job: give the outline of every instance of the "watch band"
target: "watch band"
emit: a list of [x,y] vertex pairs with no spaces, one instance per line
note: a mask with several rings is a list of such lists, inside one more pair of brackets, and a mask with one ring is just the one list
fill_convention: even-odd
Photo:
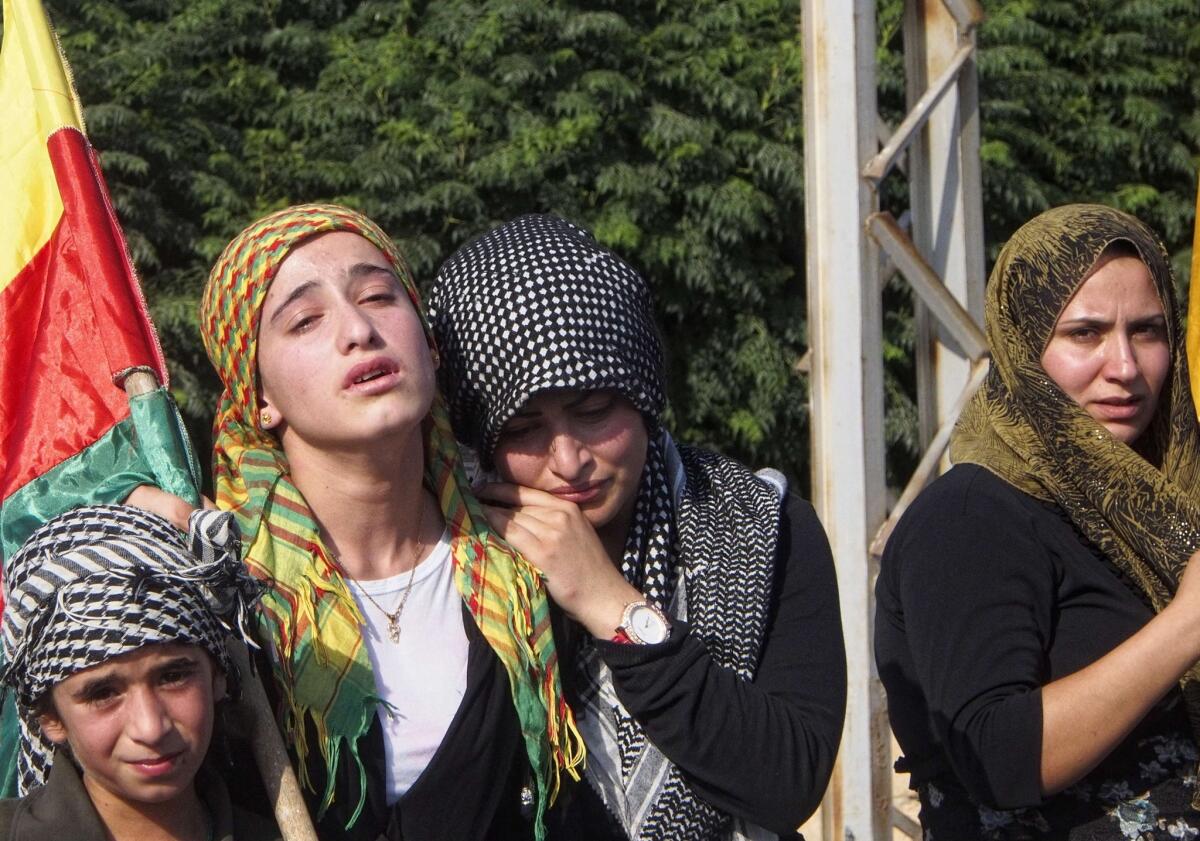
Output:
[[621,644],[634,644],[634,642],[624,628],[618,627],[615,633],[610,639],[611,642]]

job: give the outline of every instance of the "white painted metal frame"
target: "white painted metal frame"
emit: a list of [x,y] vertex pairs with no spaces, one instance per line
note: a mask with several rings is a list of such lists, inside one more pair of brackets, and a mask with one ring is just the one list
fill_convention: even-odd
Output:
[[[983,322],[984,252],[979,151],[979,118],[975,63],[975,31],[983,12],[973,0],[952,3],[935,0],[907,0],[904,21],[906,82],[913,115],[927,114],[925,129],[914,138],[907,157],[913,244],[975,324]],[[986,349],[972,348],[947,335],[945,318],[932,319],[922,306],[917,308],[918,351],[917,362],[918,380],[931,386],[919,389],[922,441],[927,447],[936,430],[949,420],[948,410],[970,378],[971,362],[982,357]],[[926,97],[953,71],[955,77],[928,110],[921,108]]]
[[877,148],[874,0],[804,0],[803,12],[806,226],[809,343],[811,351],[813,502],[829,535],[837,569],[848,664],[848,709],[839,758],[823,807],[824,839],[885,839],[890,824],[890,747],[886,715],[872,651],[872,574],[867,542],[884,520],[884,475],[882,333],[881,300],[877,275],[878,252],[863,222],[877,207],[877,196],[860,172]]
[[[986,373],[986,343],[980,328],[984,280],[974,29],[983,17],[977,0],[907,0],[904,35],[910,113],[881,145],[876,94],[874,0],[804,0],[803,17],[807,267],[812,407],[813,500],[830,536],[837,567],[848,662],[848,712],[839,759],[823,808],[824,841],[889,840],[894,829],[918,838],[919,826],[892,806],[891,736],[872,649],[875,578],[879,556],[896,519],[937,471],[957,416]],[[917,376],[925,455],[888,517],[884,475],[881,265],[900,273],[914,288],[918,329]],[[912,235],[880,208],[879,189],[906,152],[910,185]]]

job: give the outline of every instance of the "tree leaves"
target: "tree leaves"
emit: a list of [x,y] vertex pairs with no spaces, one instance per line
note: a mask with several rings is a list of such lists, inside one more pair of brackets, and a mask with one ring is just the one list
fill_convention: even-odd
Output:
[[[524,212],[556,212],[584,225],[648,276],[670,352],[671,422],[685,440],[713,445],[756,466],[774,463],[807,485],[807,387],[796,365],[805,349],[801,73],[798,0],[546,0],[306,0],[290,3],[223,0],[54,0],[49,7],[73,66],[90,127],[158,323],[187,419],[198,440],[205,440],[218,385],[200,349],[194,308],[210,264],[239,228],[268,210],[301,201],[340,200],[366,211],[398,239],[423,284],[455,247],[493,225]],[[1051,204],[1083,200],[1113,203],[1143,217],[1164,235],[1180,269],[1190,256],[1196,161],[1200,139],[1200,26],[1192,0],[993,0],[980,35],[985,219],[990,255],[1025,220]],[[891,287],[885,294],[889,447],[893,466],[911,462],[917,445],[911,392],[909,296]],[[884,114],[897,118],[903,96],[899,0],[880,0],[879,83]]]

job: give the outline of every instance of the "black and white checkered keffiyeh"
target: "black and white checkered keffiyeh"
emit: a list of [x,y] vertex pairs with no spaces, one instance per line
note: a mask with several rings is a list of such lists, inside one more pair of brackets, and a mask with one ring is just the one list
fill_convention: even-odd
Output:
[[[772,587],[782,491],[731,460],[698,449],[677,448],[659,424],[664,405],[663,358],[646,285],[638,273],[576,226],[552,216],[529,215],[502,225],[461,248],[442,267],[429,299],[431,318],[442,355],[441,380],[457,435],[489,466],[500,430],[529,399],[547,389],[616,390],[641,411],[652,434],[620,570],[648,598],[689,623],[717,663],[752,681],[763,641]],[[610,673],[593,646],[585,645],[579,656],[580,726],[588,746],[587,780],[634,839],[685,839],[699,841],[745,837],[739,823],[696,796],[678,769],[657,750],[617,698]]]
[[194,511],[186,537],[167,521],[143,510],[125,506],[91,506],[71,510],[40,527],[12,557],[4,576],[5,607],[0,637],[5,661],[0,683],[16,691],[21,730],[18,784],[22,795],[46,780],[54,747],[42,736],[34,710],[40,698],[60,682],[78,672],[150,643],[185,643],[204,647],[227,675],[231,669],[224,642],[226,632],[235,630],[249,643],[249,613],[261,589],[241,564],[239,530],[231,514],[215,511]]
[[[659,457],[673,520],[668,539],[670,556],[678,578],[667,609],[673,617],[687,621],[718,665],[736,672],[743,680],[753,681],[763,643],[774,576],[782,498],[787,494],[783,476],[757,476],[735,461],[701,449],[676,445],[664,430],[647,460]],[[632,838],[641,841],[710,841],[775,837],[719,811],[695,795],[678,768],[661,753],[619,701],[610,672],[595,648],[585,642],[579,656],[580,700],[585,712],[578,720],[592,759],[586,770],[587,779]],[[632,528],[625,547],[625,561],[638,549]],[[644,489],[636,502],[639,508],[647,501]]]
[[532,396],[549,389],[615,389],[632,402],[654,425],[664,409],[662,350],[653,318],[648,288],[635,270],[603,247],[584,229],[550,215],[526,215],[490,231],[459,249],[442,265],[427,303],[442,358],[440,378],[457,438],[481,455],[487,467],[502,427]]

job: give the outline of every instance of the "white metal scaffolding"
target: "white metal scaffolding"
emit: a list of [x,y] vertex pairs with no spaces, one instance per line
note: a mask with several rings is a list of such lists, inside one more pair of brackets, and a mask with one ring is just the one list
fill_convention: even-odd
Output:
[[[986,372],[986,345],[980,328],[984,275],[974,31],[983,16],[977,0],[906,0],[904,46],[909,113],[880,148],[875,69],[875,0],[804,0],[803,15],[807,273],[812,407],[813,501],[828,532],[837,566],[848,663],[848,711],[837,768],[821,812],[824,841],[890,839],[894,828],[917,838],[916,822],[893,808],[891,735],[872,650],[873,588],[880,552],[897,517],[937,471],[957,415]],[[918,330],[916,368],[924,457],[889,513],[884,470],[884,406],[881,294],[883,266],[900,273],[913,289]],[[907,156],[910,232],[880,208],[880,187],[902,156]]]

